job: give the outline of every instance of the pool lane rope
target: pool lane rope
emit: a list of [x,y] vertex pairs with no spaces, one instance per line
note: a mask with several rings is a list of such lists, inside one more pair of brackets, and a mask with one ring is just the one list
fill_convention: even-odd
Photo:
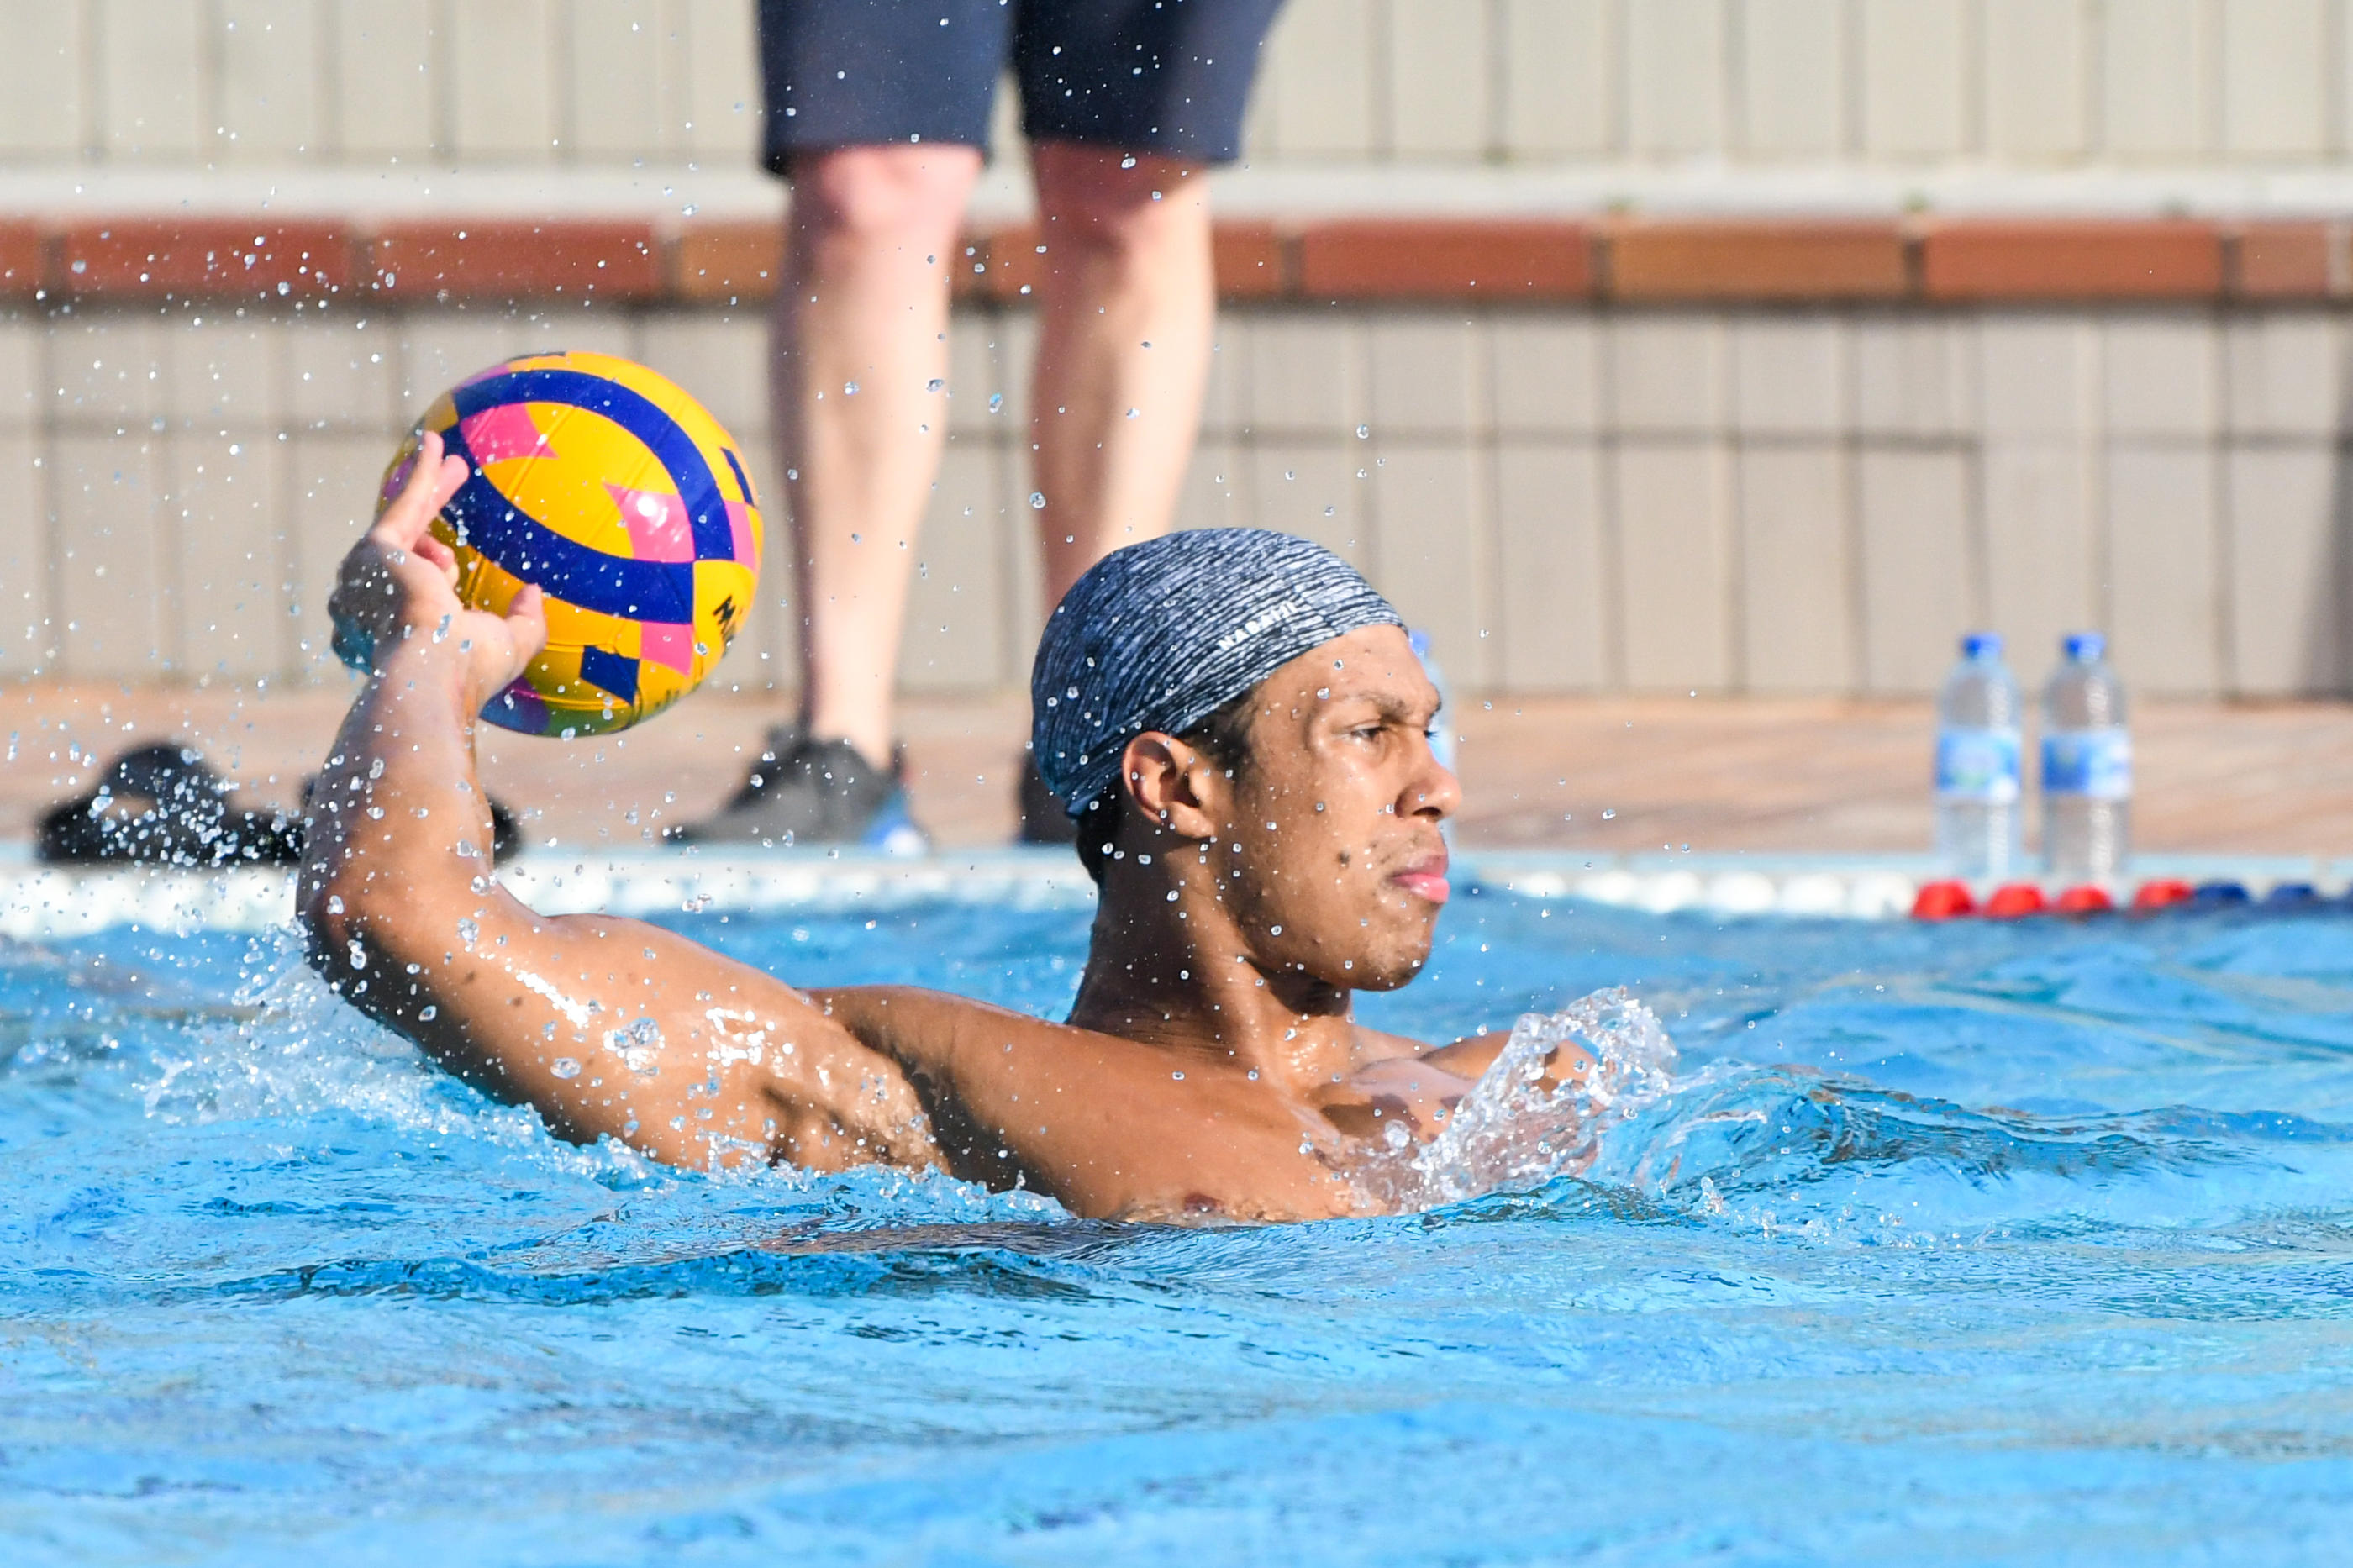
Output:
[[[2353,891],[2326,895],[2311,881],[2147,879],[2123,903],[2104,889],[2052,888],[2023,882],[1978,889],[1876,868],[1771,871],[1609,868],[1567,870],[1536,860],[1468,853],[1460,868],[1468,898],[1499,892],[1561,910],[1588,907],[1725,918],[1951,921],[2253,909],[2275,913],[2353,909]],[[874,912],[937,904],[1018,909],[1088,908],[1094,890],[1076,859],[1061,852],[1003,852],[918,858],[792,852],[719,858],[651,854],[636,858],[527,853],[499,871],[501,883],[543,914],[601,911],[620,915]],[[291,876],[268,868],[202,872],[137,867],[91,868],[0,864],[0,938],[26,942],[69,939],[128,926],[166,933],[265,931],[292,919]]]

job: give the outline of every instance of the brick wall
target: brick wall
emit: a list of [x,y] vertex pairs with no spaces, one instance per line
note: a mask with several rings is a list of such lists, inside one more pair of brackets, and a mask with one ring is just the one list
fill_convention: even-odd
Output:
[[[1202,445],[1185,491],[1183,521],[1282,526],[1332,542],[1431,630],[1457,683],[1481,690],[1923,691],[1940,675],[1960,628],[1989,624],[2010,634],[2033,673],[2063,628],[2104,625],[2139,689],[2260,696],[2347,689],[2348,318],[2331,305],[1655,306],[1581,301],[1547,306],[1230,304],[1223,316]],[[556,343],[630,353],[687,382],[744,441],[771,497],[758,314],[683,305],[233,304],[31,308],[0,317],[0,675],[300,680],[322,676],[324,587],[399,432],[441,386],[505,354]],[[1028,311],[976,303],[956,316],[948,455],[923,537],[903,679],[934,691],[1019,684],[1037,618],[1025,455]],[[764,685],[786,668],[785,576],[770,574],[759,626],[725,677]]]
[[[1220,180],[1223,340],[1185,520],[1261,521],[1331,539],[1434,630],[1458,679],[1486,690],[1916,691],[1934,680],[1964,624],[2009,630],[2033,672],[2062,626],[2105,625],[2145,689],[2251,695],[2353,690],[2346,326],[2353,303],[2353,0],[1290,0],[1270,45],[1249,132],[1252,166]],[[507,353],[559,342],[628,352],[679,375],[766,461],[757,312],[775,258],[775,188],[751,169],[758,110],[748,0],[0,0],[0,676],[316,679],[324,583],[397,433],[440,385]],[[903,673],[931,689],[1018,684],[1037,616],[1023,459],[1026,233],[1009,132],[961,285],[950,451],[925,535]],[[779,574],[731,679],[765,685],[787,663]]]

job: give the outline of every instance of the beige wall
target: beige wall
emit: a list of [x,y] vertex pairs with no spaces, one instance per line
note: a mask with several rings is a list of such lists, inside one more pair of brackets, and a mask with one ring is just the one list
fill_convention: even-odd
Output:
[[[2033,671],[2061,627],[2104,624],[2144,689],[2254,694],[2348,689],[2347,317],[2328,310],[1653,311],[1572,308],[1546,311],[1230,310],[1184,519],[1296,528],[1345,549],[1428,626],[1459,681],[1485,689],[1922,690],[1966,624],[2010,631]],[[2353,0],[1291,0],[1271,44],[1250,134],[1260,194],[1503,201],[1462,169],[1599,171],[1587,196],[1714,169],[1719,195],[1827,174],[1826,190],[2089,167],[2071,199],[2098,206],[2146,173],[2301,169],[2324,191],[2353,149]],[[766,479],[758,321],[661,308],[534,318],[441,310],[62,310],[0,318],[0,675],[309,679],[321,654],[323,584],[396,434],[438,386],[504,353],[556,342],[634,353],[681,377],[748,441]],[[750,171],[759,109],[748,0],[0,0],[0,183],[155,208],[312,170],[305,200],[359,212],[390,187],[344,170],[528,170],[517,189],[671,215],[666,171]],[[956,324],[955,433],[925,536],[903,676],[933,689],[1018,684],[1037,616],[1020,433],[1028,318],[972,310]],[[730,679],[762,684],[787,665],[781,574],[772,574],[756,645],[729,665]]]
[[[2353,34],[2347,0],[1291,0],[1271,45],[1250,139],[1259,163],[1404,160],[1654,163],[1689,159],[1913,165],[1965,159],[2025,168],[2096,162],[2182,165],[2342,162],[2353,149]],[[744,160],[757,141],[749,0],[0,0],[0,159],[173,164],[450,160],[468,164],[628,164]]]
[[[1484,690],[1923,691],[1937,679],[1961,628],[1989,624],[2012,636],[2025,673],[2039,673],[2062,629],[2105,626],[2140,690],[2260,695],[2347,689],[2348,318],[2327,310],[2031,312],[1235,310],[1224,316],[1202,446],[1187,485],[1182,521],[1286,527],[1344,550],[1425,627],[1459,685]],[[319,673],[324,587],[402,426],[443,385],[501,355],[557,342],[631,353],[686,381],[746,443],[770,497],[757,319],[672,310],[536,318],[442,310],[363,314],[83,313],[0,319],[0,675],[299,680]],[[912,688],[956,690],[1020,684],[1037,618],[1023,437],[1029,316],[972,310],[955,321],[951,445],[924,534],[902,675]],[[786,577],[769,574],[759,627],[725,675],[765,685],[786,668]]]

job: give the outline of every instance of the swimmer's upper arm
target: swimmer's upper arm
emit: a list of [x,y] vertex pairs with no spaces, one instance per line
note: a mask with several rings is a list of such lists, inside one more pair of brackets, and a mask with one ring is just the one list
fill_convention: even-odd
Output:
[[345,996],[417,1042],[434,1059],[490,1092],[533,1105],[560,1136],[585,1143],[607,1135],[665,1163],[690,1166],[773,1159],[828,1171],[876,1161],[923,1167],[936,1163],[925,1120],[904,1074],[785,983],[654,925],[597,915],[542,917],[494,885],[455,909],[406,904],[354,910],[336,925],[365,964],[334,977]]

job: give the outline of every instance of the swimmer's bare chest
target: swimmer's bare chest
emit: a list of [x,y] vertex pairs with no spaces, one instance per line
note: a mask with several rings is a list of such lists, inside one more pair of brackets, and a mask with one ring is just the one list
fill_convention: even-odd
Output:
[[1366,1204],[1348,1173],[1368,1154],[1389,1146],[1394,1125],[1419,1142],[1436,1134],[1494,1049],[1475,1041],[1434,1053],[1410,1039],[1366,1032],[1358,1061],[1335,1079],[1299,1088],[1278,1085],[1221,1052],[1145,1043],[1045,1021],[940,993],[857,987],[812,996],[866,1045],[901,1066],[925,1103],[937,1149],[955,1175],[1002,1188],[1019,1185],[1049,1194],[1079,1212],[1157,1218],[1303,1219],[1363,1213]]

